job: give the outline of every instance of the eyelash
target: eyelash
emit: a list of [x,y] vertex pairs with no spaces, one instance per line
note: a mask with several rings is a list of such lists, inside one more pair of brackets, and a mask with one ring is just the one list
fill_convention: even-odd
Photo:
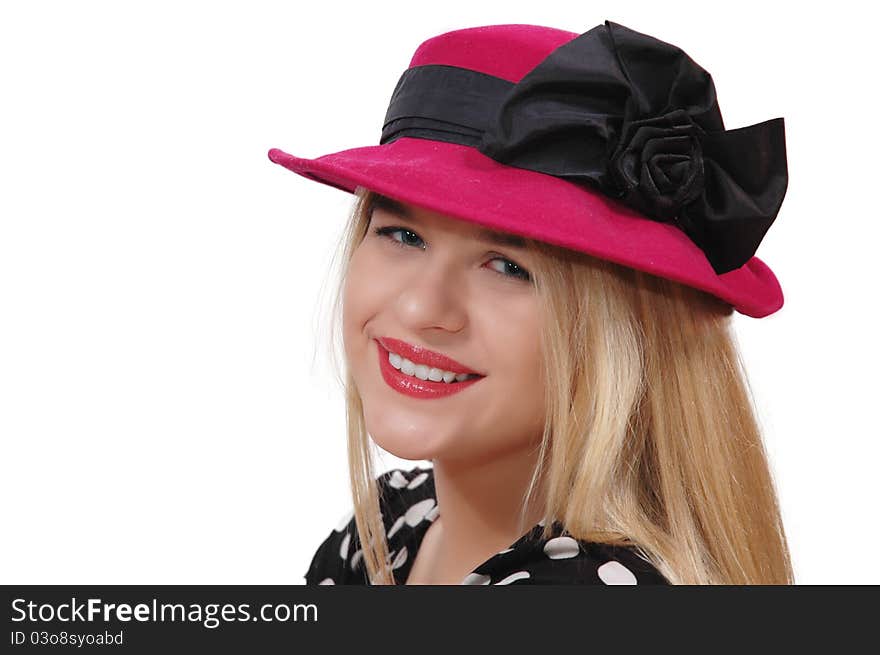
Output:
[[[372,229],[373,233],[377,236],[387,238],[399,247],[418,247],[390,237],[395,232],[405,232],[414,235],[421,241],[421,237],[411,230],[406,228],[395,226],[386,226]],[[499,259],[506,262],[514,267],[518,272],[510,275],[496,271],[495,272],[502,276],[521,280],[525,282],[531,281],[531,276],[528,271],[511,260],[499,256],[492,259]]]

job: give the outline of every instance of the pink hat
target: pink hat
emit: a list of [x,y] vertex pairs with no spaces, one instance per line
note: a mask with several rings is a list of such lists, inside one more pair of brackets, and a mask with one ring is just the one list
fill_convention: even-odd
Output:
[[269,150],[269,159],[303,176],[354,194],[358,185],[387,196],[486,227],[569,248],[703,290],[730,303],[739,313],[760,319],[780,309],[784,297],[774,273],[753,254],[778,213],[788,185],[783,117],[725,131],[711,76],[679,48],[608,20],[583,34],[534,25],[508,24],[459,29],[421,42],[392,94],[378,145],[353,148],[311,159],[295,157],[278,149]]

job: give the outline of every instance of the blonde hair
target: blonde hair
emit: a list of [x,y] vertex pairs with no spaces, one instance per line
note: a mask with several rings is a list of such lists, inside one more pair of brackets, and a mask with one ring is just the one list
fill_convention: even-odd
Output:
[[[523,499],[523,511],[538,489],[539,479],[545,488],[543,538],[550,538],[553,521],[560,521],[573,538],[632,547],[674,584],[794,584],[794,578],[776,494],[740,353],[731,325],[732,306],[708,293],[601,259],[529,239],[536,289],[545,318],[542,333],[547,412],[535,473]],[[395,584],[380,509],[380,493],[360,395],[347,368],[340,378],[345,392],[349,469],[354,515],[368,576],[372,584]],[[343,269],[336,290],[330,334],[339,339],[340,306],[348,263],[367,231],[374,192],[359,186],[341,245]]]

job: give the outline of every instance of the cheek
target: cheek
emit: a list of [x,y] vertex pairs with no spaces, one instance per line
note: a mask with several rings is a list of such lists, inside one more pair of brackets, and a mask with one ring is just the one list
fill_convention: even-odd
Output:
[[388,302],[393,290],[383,284],[377,284],[377,280],[394,279],[391,275],[384,270],[383,258],[372,249],[369,244],[363,243],[355,251],[351,260],[342,293],[342,325],[346,351],[350,356],[354,354],[353,350],[363,347],[366,342],[365,329],[368,323],[381,312]]
[[541,350],[541,325],[537,300],[533,298],[508,300],[503,309],[485,313],[483,331],[489,354],[487,366],[495,377],[494,383],[508,415],[523,423],[531,426],[543,421],[544,404],[543,357]]
[[354,347],[357,335],[363,332],[363,326],[369,318],[371,301],[368,271],[369,267],[364,251],[359,247],[353,255],[344,284],[342,302],[342,313],[343,333],[346,351],[351,355],[350,349]]
[[518,379],[524,378],[537,379],[541,363],[540,330],[540,317],[537,299],[529,296],[518,298],[506,298],[504,303],[485,303],[481,320],[481,330],[489,349],[491,363],[499,372]]

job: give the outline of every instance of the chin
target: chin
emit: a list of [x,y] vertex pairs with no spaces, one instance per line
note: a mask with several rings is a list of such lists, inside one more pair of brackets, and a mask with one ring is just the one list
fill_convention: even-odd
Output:
[[365,420],[367,431],[375,444],[387,452],[402,459],[415,460],[432,459],[440,448],[440,444],[443,440],[438,438],[438,434],[435,425],[433,430],[429,425],[416,424],[410,423],[402,413],[391,411],[380,411],[381,417],[371,417],[371,412],[365,406]]
[[389,435],[381,433],[373,433],[368,430],[375,444],[379,446],[383,450],[397,458],[414,461],[419,460],[429,460],[435,458],[435,452],[433,448],[427,447],[424,443],[420,443],[412,439],[399,438],[399,435]]

